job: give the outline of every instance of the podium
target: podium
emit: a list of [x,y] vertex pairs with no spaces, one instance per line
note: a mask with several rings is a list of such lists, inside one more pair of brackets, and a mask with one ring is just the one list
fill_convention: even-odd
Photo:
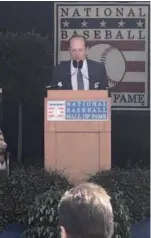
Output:
[[[111,99],[108,95],[108,91],[106,90],[83,91],[79,90],[76,91],[72,90],[48,90],[45,100],[44,125],[44,164],[45,170],[55,169],[66,174],[69,178],[70,181],[76,184],[87,179],[88,176],[102,170],[109,170],[111,167]],[[105,112],[102,114],[102,109]]]

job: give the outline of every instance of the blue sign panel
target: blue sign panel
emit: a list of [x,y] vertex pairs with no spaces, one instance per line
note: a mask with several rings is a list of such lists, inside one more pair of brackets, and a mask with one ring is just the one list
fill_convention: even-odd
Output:
[[66,107],[65,116],[67,121],[68,120],[86,120],[97,121],[101,121],[108,120],[108,102],[104,100],[100,100],[98,101],[66,101],[65,105]]
[[48,101],[47,106],[47,120],[50,121],[97,121],[104,121],[108,120],[108,102],[105,100],[98,100],[94,101]]

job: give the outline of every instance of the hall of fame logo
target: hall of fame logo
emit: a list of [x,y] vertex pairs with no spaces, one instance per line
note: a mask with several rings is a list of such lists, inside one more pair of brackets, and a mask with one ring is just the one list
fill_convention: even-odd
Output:
[[50,121],[60,121],[65,119],[65,101],[48,101],[47,104],[47,120]]
[[149,26],[150,18],[150,7],[149,3],[137,2],[131,4],[130,2],[103,3],[85,2],[84,4],[81,2],[56,2],[54,5],[54,24],[55,28],[54,41],[55,45],[54,50],[54,60],[55,64],[71,59],[68,48],[68,40],[74,35],[78,34],[82,35],[86,38],[88,49],[87,58],[104,64],[108,80],[108,84],[112,99],[112,109],[117,110],[149,110],[149,72],[150,64],[149,66],[150,50],[149,46],[150,38],[150,30]]

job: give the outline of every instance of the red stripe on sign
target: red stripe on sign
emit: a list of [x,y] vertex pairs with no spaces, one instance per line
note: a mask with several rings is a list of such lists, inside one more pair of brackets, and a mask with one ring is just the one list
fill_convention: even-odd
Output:
[[[57,113],[60,115],[64,115],[66,113],[62,112]],[[54,113],[52,112],[48,112],[48,114],[50,114],[54,115]]]
[[57,109],[55,108],[60,109],[64,109],[64,107],[49,107],[49,109]]
[[64,108],[58,109],[60,108],[48,108],[48,110],[52,110],[50,111],[56,110],[56,109],[60,111],[61,109],[63,112]]
[[[122,51],[145,51],[145,41],[102,41],[98,40],[100,41],[87,41],[88,48],[89,47],[91,47],[98,44],[108,44]],[[63,51],[68,51],[68,41],[63,41],[63,39],[60,43],[60,50]]]
[[139,61],[141,62],[137,61],[133,62],[135,61],[126,61],[126,72],[145,72],[145,62]]
[[[52,114],[48,114],[48,116],[55,117],[57,117],[55,116]],[[57,115],[58,118],[59,117],[63,117],[65,115]]]
[[132,82],[122,82],[118,84],[117,84],[115,88],[111,89],[111,92],[121,92],[125,93],[123,92],[136,93],[145,93],[145,83],[140,82],[136,83]]
[[[48,109],[48,111],[54,111],[56,109],[52,108],[54,109]],[[64,111],[64,109],[57,109],[60,111]]]

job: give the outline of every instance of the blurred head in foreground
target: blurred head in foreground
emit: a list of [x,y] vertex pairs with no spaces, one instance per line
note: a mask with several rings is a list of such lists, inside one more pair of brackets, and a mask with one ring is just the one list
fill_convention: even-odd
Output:
[[59,219],[61,231],[61,238],[111,238],[113,234],[113,214],[112,207],[110,202],[110,198],[104,189],[101,187],[91,183],[83,183],[68,191],[61,197],[60,203],[58,207],[59,215]]

